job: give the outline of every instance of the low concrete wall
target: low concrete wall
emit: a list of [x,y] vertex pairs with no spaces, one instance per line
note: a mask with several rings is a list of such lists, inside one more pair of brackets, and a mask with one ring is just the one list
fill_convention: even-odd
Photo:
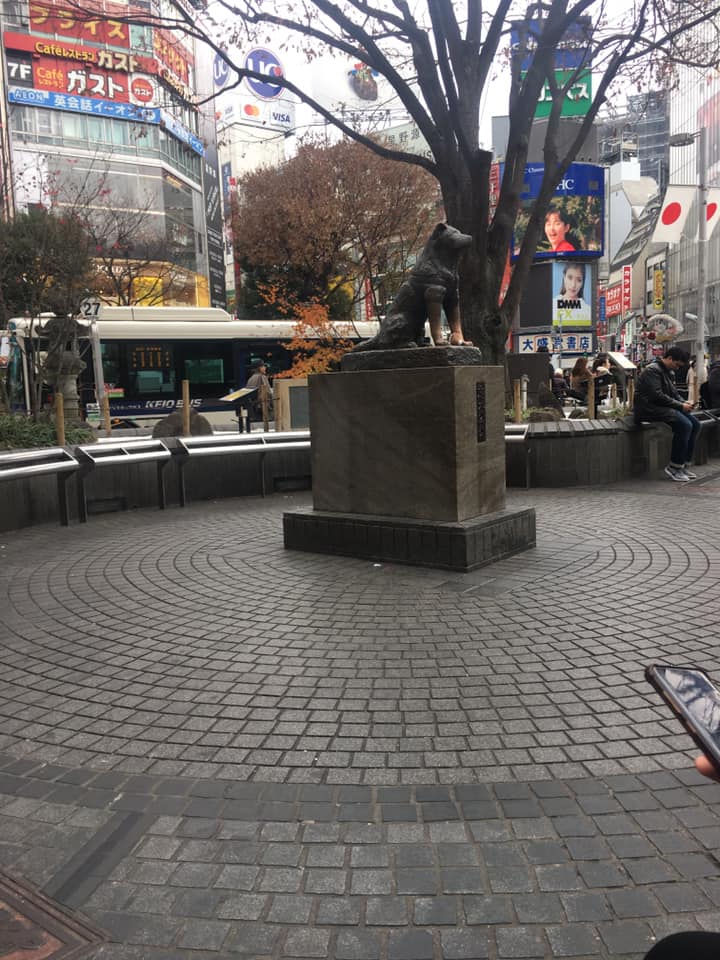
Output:
[[[659,471],[669,462],[672,434],[669,426],[661,423],[643,424],[637,427],[629,417],[619,420],[566,420],[555,422],[530,424],[524,442],[506,443],[506,484],[512,487],[558,487],[607,484]],[[703,423],[694,462],[701,465],[720,453],[720,424]]]
[[[605,484],[659,471],[670,459],[671,429],[663,424],[645,424],[637,428],[629,418],[618,421],[567,420],[556,423],[532,423],[524,441],[505,445],[507,486],[514,487],[556,487]],[[226,455],[191,459],[184,468],[187,502],[261,494],[259,455]],[[112,510],[157,507],[156,466],[153,462],[130,465],[104,466],[86,476],[85,487],[90,515]],[[53,475],[0,482],[0,533],[35,525],[59,521],[57,479]],[[267,450],[265,458],[265,484],[267,493],[311,488],[310,449],[294,451]],[[720,424],[704,424],[694,461],[699,464],[720,455]],[[178,460],[173,456],[163,471],[167,506],[178,506]],[[77,521],[78,479],[72,474],[67,481],[71,523]],[[174,447],[174,440],[167,440],[168,447]]]
[[[260,454],[235,454],[191,458],[185,466],[185,489],[188,502],[261,494]],[[94,514],[123,509],[158,507],[156,463],[138,463],[123,465],[105,465],[89,473],[84,480],[90,523]],[[7,480],[0,483],[0,533],[46,522],[59,522],[57,479],[53,476],[40,476],[35,478]],[[266,493],[288,489],[310,489],[310,449],[286,451],[265,449],[264,470]],[[178,458],[173,456],[163,469],[163,475],[167,506],[179,505]],[[67,484],[71,523],[77,521],[78,478],[72,474],[68,477]],[[165,445],[174,449],[175,442],[169,438]]]

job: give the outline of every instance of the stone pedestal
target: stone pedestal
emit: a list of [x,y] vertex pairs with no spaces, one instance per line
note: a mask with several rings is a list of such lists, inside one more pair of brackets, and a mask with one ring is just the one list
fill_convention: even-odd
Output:
[[[502,368],[479,365],[477,350],[467,351],[474,362],[458,363],[464,352],[461,348],[424,348],[350,355],[350,365],[372,367],[310,376],[309,385],[314,510],[284,514],[285,547],[467,570],[535,545],[534,511],[505,511],[504,381]],[[396,365],[390,369],[372,368],[390,360]]]

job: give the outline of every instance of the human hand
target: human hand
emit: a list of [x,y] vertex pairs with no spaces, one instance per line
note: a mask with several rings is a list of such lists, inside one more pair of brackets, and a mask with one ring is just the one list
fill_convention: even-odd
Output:
[[720,782],[720,775],[715,767],[706,755],[702,754],[700,756],[696,757],[695,762],[696,769],[703,775],[709,778]]
[[683,403],[683,411],[688,412],[692,410],[694,406],[695,405],[691,402],[687,401]]

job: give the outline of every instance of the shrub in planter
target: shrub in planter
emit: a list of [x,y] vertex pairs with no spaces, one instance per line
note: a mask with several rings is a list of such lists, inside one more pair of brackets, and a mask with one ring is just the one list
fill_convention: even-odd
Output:
[[[40,415],[36,421],[26,415],[18,414],[0,415],[0,449],[23,449],[37,447],[56,446],[58,441],[53,417],[47,414]],[[66,445],[93,443],[97,438],[97,434],[81,421],[66,423]]]

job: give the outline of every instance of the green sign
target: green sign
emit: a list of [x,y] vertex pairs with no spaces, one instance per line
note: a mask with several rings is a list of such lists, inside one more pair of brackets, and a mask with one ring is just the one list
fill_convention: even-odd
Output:
[[[587,113],[592,101],[592,76],[590,70],[581,72],[566,94],[562,107],[561,116],[565,117],[572,116],[583,116]],[[545,118],[550,115],[552,104],[552,95],[546,82],[544,90],[538,102],[535,113],[535,118]],[[556,82],[559,87],[564,86],[575,71],[556,71]]]

